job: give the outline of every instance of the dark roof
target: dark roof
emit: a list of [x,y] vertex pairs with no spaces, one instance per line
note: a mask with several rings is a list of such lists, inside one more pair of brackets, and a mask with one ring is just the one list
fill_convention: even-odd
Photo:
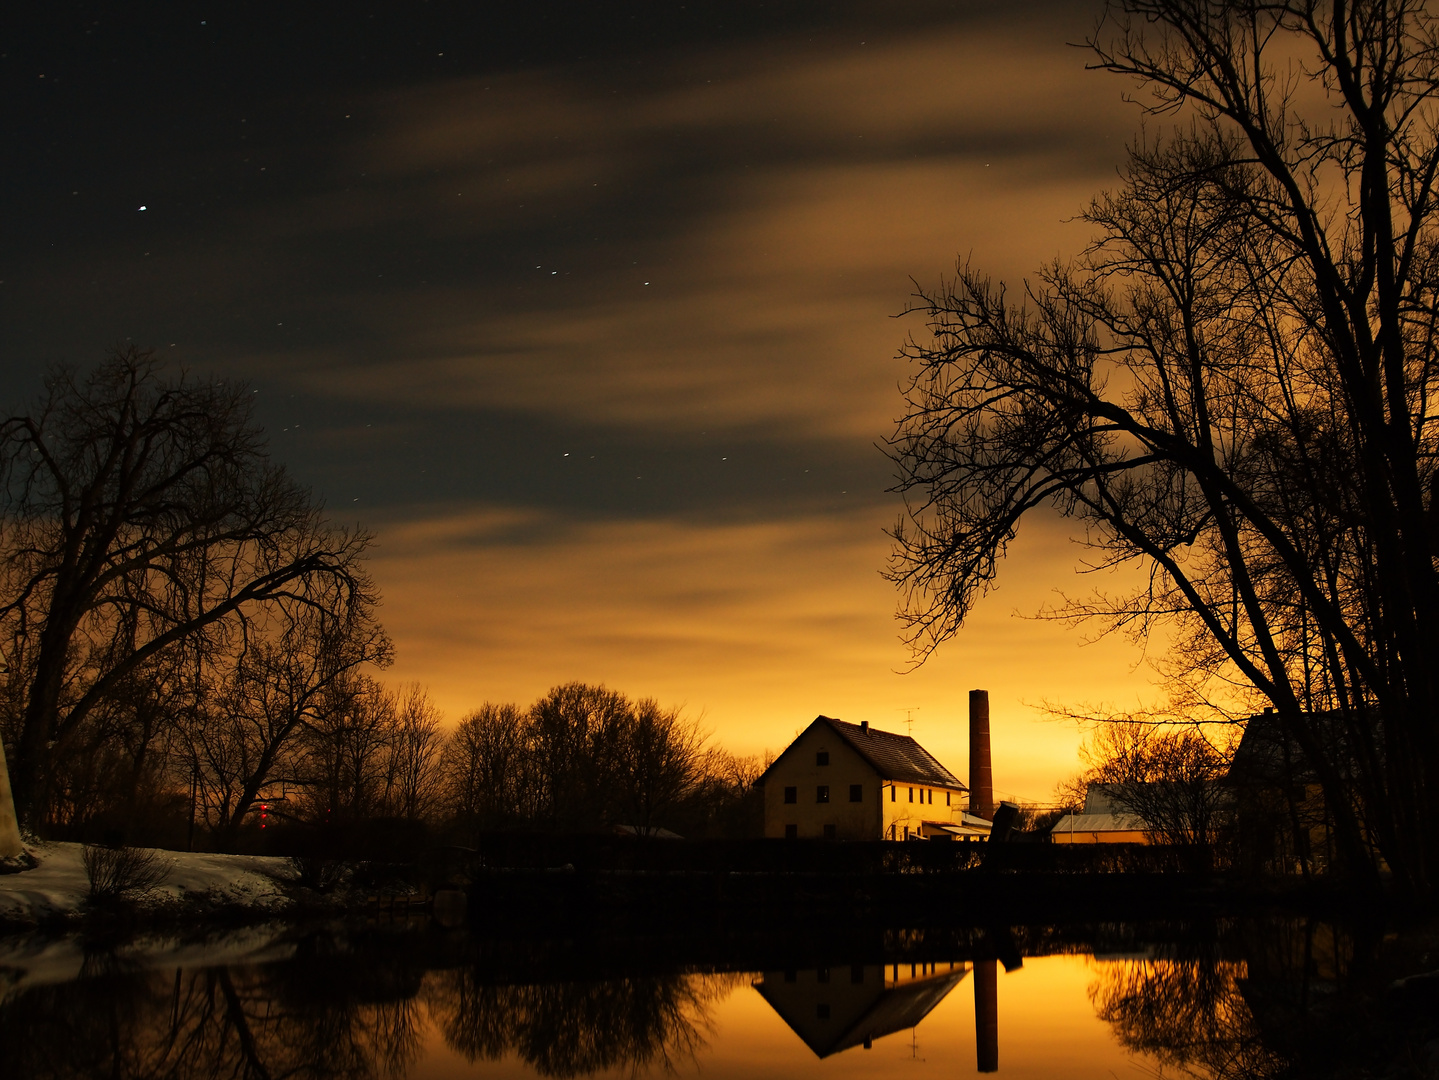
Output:
[[820,1059],[872,1040],[915,1027],[969,974],[967,968],[899,985],[877,993],[872,1003],[849,1027],[824,1039],[815,1038],[793,1022],[787,1002],[768,991],[764,981],[752,985]]
[[[911,737],[846,722],[820,715],[810,726],[825,723],[875,769],[882,779],[968,791],[967,787],[916,741]],[[788,752],[788,747],[756,781],[758,785]]]
[[[1234,754],[1228,774],[1229,783],[1240,785],[1277,786],[1293,783],[1313,783],[1317,778],[1314,768],[1292,733],[1285,730],[1278,715],[1270,710],[1247,719],[1241,740]],[[1345,775],[1354,770],[1353,760],[1346,748],[1345,714],[1335,711],[1305,714],[1305,720],[1325,756]]]

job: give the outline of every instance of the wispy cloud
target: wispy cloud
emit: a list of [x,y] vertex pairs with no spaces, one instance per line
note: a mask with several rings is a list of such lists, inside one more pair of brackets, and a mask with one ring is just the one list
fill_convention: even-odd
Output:
[[582,523],[548,513],[481,507],[385,525],[376,570],[387,587],[386,623],[401,644],[395,676],[426,680],[454,717],[488,699],[528,703],[554,683],[581,678],[687,705],[704,715],[728,746],[747,751],[781,747],[800,726],[821,711],[903,730],[904,707],[918,707],[916,734],[956,767],[965,758],[965,691],[978,685],[990,689],[994,703],[997,759],[1004,767],[1004,789],[1045,796],[1054,776],[1074,764],[1075,732],[1035,720],[1044,701],[1128,702],[1139,652],[1121,639],[1086,647],[1065,626],[1025,619],[1056,599],[1050,585],[1067,577],[1076,556],[1059,521],[1036,522],[962,640],[911,675],[891,617],[892,589],[878,574],[888,551],[882,511],[864,507],[797,520],[724,526],[657,519]]

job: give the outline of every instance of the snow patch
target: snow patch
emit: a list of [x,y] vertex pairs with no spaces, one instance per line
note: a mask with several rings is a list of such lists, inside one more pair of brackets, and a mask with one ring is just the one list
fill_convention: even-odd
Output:
[[[146,895],[129,898],[136,909],[163,909],[196,897],[204,897],[211,903],[278,912],[291,904],[281,883],[293,880],[293,872],[286,858],[156,850],[156,854],[166,871],[163,881]],[[85,904],[90,886],[82,860],[82,844],[57,842],[32,845],[29,850],[40,862],[34,869],[0,876],[0,922],[32,923],[79,914]]]

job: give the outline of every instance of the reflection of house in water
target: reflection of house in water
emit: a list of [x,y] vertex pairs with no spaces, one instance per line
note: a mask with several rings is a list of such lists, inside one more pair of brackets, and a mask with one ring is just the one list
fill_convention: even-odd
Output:
[[820,1059],[859,1045],[868,1048],[876,1039],[917,1026],[969,972],[968,964],[858,965],[842,967],[768,972],[753,986]]

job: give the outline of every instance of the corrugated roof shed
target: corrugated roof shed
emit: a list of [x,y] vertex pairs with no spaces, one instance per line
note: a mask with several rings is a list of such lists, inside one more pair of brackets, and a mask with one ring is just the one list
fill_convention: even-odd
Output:
[[[915,740],[911,737],[819,715],[813,724],[826,724],[874,768],[884,780],[921,784],[963,792],[969,789]],[[783,753],[770,768],[783,758]],[[764,781],[763,774],[756,783]]]
[[1148,832],[1150,827],[1139,816],[1131,814],[1105,813],[1072,814],[1061,817],[1051,828],[1051,834],[1106,832]]

